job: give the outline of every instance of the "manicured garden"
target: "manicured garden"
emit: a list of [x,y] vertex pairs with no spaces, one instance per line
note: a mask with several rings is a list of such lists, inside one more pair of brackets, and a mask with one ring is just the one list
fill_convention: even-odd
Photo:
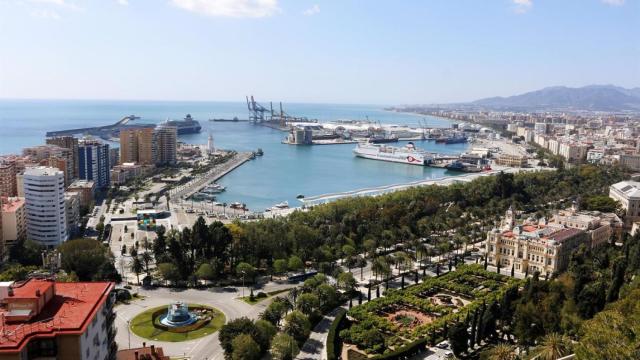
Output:
[[181,329],[168,329],[159,322],[159,315],[164,313],[167,309],[167,306],[162,306],[149,309],[139,314],[130,321],[130,330],[135,334],[141,337],[151,340],[160,341],[177,342],[191,340],[212,334],[220,329],[225,324],[225,317],[223,313],[215,308],[203,305],[189,304],[189,310],[198,313],[198,320],[193,324]]
[[507,291],[514,292],[521,282],[509,277],[486,271],[479,265],[463,265],[457,270],[440,277],[426,279],[423,283],[401,290],[388,290],[384,296],[348,310],[348,327],[340,332],[340,337],[346,345],[355,345],[359,351],[370,355],[400,352],[419,341],[421,345],[434,342],[447,336],[448,328],[460,322],[468,321],[471,316],[476,316],[490,303],[501,300]]

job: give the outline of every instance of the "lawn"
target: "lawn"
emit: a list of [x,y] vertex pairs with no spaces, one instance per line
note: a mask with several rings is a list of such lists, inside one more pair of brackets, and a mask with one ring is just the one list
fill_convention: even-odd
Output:
[[284,289],[280,290],[274,291],[267,293],[267,297],[262,297],[254,296],[254,300],[251,300],[250,296],[248,296],[237,298],[239,299],[247,303],[247,304],[254,305],[281,293],[288,291],[292,289]]
[[212,334],[220,329],[225,324],[225,317],[222,312],[214,308],[208,306],[195,304],[189,304],[190,309],[193,306],[204,307],[213,311],[214,313],[213,319],[207,324],[196,330],[185,333],[175,333],[159,329],[153,326],[152,321],[152,314],[159,309],[166,309],[167,305],[149,309],[139,314],[131,320],[130,327],[132,332],[137,335],[144,338],[157,341],[177,342],[191,340]]

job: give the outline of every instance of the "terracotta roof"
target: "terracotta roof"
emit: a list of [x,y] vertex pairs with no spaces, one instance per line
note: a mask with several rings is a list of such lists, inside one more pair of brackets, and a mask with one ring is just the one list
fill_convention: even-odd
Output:
[[131,349],[119,350],[116,355],[116,360],[136,360],[136,352],[138,355],[138,360],[144,360],[148,359],[153,360],[170,360],[170,356],[165,356],[161,347],[155,347],[147,347],[137,348]]
[[549,236],[550,239],[553,239],[559,242],[562,242],[577,235],[581,233],[584,233],[584,231],[579,229],[573,228],[567,228],[560,230],[550,235]]
[[[30,321],[7,324],[0,320],[0,353],[14,353],[20,351],[32,338],[53,337],[64,334],[83,334],[87,326],[108,298],[115,285],[110,282],[99,282],[69,283],[55,282],[55,295],[44,307],[40,313]],[[35,299],[35,290],[46,288],[46,281],[32,279],[22,286],[14,289],[14,297],[25,296],[31,296]],[[4,316],[6,309],[0,308],[0,317]],[[50,281],[48,286],[53,286]]]
[[8,297],[7,299],[36,299],[44,295],[50,288],[54,286],[54,282],[50,281],[42,280],[34,280],[29,281],[23,285],[18,287],[13,287],[13,296]]

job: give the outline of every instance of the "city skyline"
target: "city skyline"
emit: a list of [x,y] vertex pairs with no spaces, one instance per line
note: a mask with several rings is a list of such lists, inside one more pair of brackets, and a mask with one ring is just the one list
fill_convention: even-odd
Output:
[[240,101],[248,94],[291,102],[388,104],[464,102],[494,96],[508,96],[556,85],[578,87],[593,84],[612,84],[629,88],[640,86],[640,47],[635,39],[639,38],[640,2],[635,0],[598,0],[557,2],[537,0],[503,0],[478,3],[471,1],[417,3],[368,2],[366,7],[353,2],[321,1],[246,0],[230,1],[210,0],[130,1],[7,0],[0,2],[0,27],[5,35],[0,40],[0,98]]

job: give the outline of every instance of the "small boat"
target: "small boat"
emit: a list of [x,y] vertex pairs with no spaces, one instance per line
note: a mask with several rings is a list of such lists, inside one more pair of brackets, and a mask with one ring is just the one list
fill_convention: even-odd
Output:
[[234,202],[230,204],[230,208],[236,209],[240,209],[244,208],[244,205],[242,203],[236,202]]
[[273,206],[275,207],[272,208],[279,209],[285,209],[289,208],[289,205],[287,201],[286,201],[279,203]]
[[255,153],[256,156],[263,156],[264,154],[263,150],[260,148],[259,147]]
[[305,196],[302,194],[298,194],[296,198],[299,199],[303,199]]

